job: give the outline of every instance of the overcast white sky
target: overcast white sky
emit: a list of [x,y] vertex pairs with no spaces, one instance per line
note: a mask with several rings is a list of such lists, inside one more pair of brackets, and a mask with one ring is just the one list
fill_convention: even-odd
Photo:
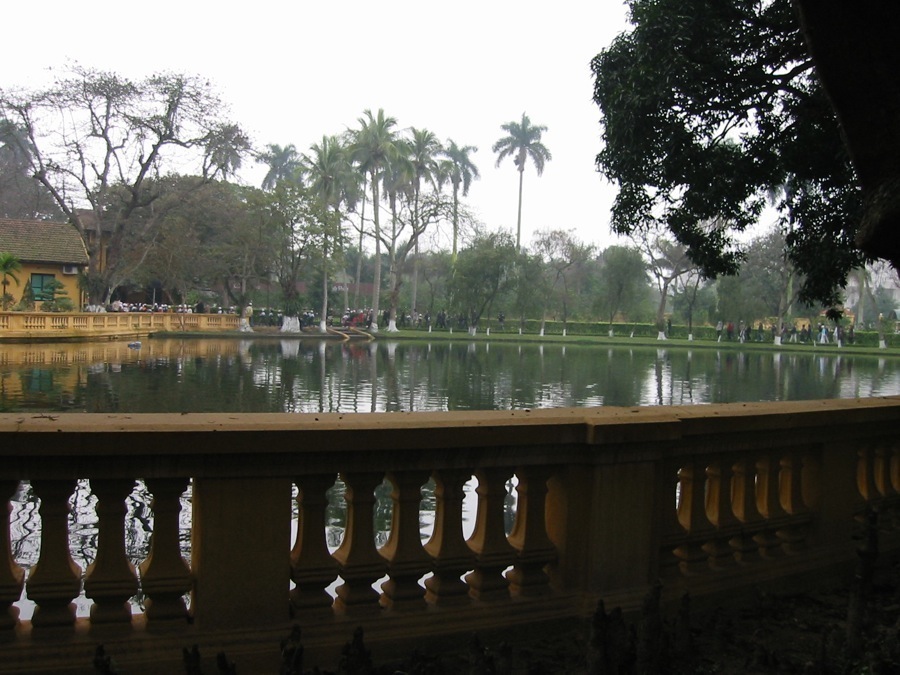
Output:
[[[627,26],[622,0],[561,0],[545,3],[461,0],[449,4],[418,0],[258,2],[227,3],[192,0],[127,3],[95,0],[85,3],[49,0],[35,5],[18,2],[4,9],[5,30],[0,45],[0,86],[39,86],[48,80],[47,68],[61,68],[68,60],[138,78],[163,70],[207,76],[229,106],[232,118],[248,130],[256,146],[293,144],[303,153],[323,136],[355,126],[364,110],[382,108],[403,127],[430,128],[441,139],[478,147],[474,159],[483,177],[471,189],[467,202],[489,229],[515,229],[518,175],[510,159],[497,169],[491,147],[503,133],[499,125],[528,114],[533,123],[549,127],[543,139],[553,158],[540,178],[529,163],[525,176],[522,235],[526,245],[537,230],[573,228],[580,239],[604,247],[615,241],[609,230],[609,212],[615,189],[593,169],[600,144],[599,112],[593,101],[589,60]],[[258,184],[260,168],[244,174],[247,181]]]

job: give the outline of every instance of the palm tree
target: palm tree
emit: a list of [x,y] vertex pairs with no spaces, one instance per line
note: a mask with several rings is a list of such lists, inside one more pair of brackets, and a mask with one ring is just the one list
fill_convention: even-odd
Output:
[[362,173],[359,177],[358,187],[360,188],[361,200],[361,206],[359,214],[359,219],[358,238],[356,262],[354,294],[352,306],[354,310],[359,309],[359,292],[361,280],[363,256],[363,244],[365,228],[365,217],[367,178],[366,174]]
[[493,145],[493,151],[498,154],[496,163],[497,167],[506,157],[511,156],[520,174],[519,181],[517,228],[516,244],[517,248],[521,248],[521,222],[523,177],[526,160],[530,157],[535,166],[538,176],[542,175],[545,162],[551,160],[551,154],[541,141],[542,133],[548,130],[546,126],[538,125],[533,125],[527,115],[523,112],[521,122],[512,121],[500,126],[508,134]]
[[453,233],[452,242],[451,265],[455,266],[457,257],[459,224],[459,214],[458,210],[460,187],[463,197],[467,195],[473,181],[480,177],[477,166],[473,163],[469,155],[477,151],[477,147],[468,145],[464,146],[459,146],[451,139],[442,154],[446,158],[442,163],[442,173],[451,183],[453,187]]
[[49,218],[55,220],[65,219],[52,196],[42,184],[33,178],[36,169],[33,163],[35,159],[35,150],[26,128],[0,116],[0,213],[9,218]]
[[202,170],[203,177],[214,181],[218,175],[223,181],[227,181],[228,177],[235,175],[242,165],[243,156],[250,151],[250,141],[246,134],[237,124],[222,124],[212,131],[205,140],[205,146]]
[[[411,138],[407,145],[412,172],[414,196],[413,211],[413,226],[417,233],[420,227],[420,216],[419,209],[422,179],[435,184],[439,173],[437,158],[443,149],[439,140],[432,132],[426,129],[410,128]],[[411,308],[413,312],[417,312],[417,289],[419,254],[418,237],[416,233],[411,294]]]
[[7,289],[10,278],[19,286],[19,280],[16,274],[21,271],[22,267],[20,259],[12,253],[4,252],[0,252],[0,275],[2,275],[2,307],[4,311],[8,309],[12,299],[7,293]]
[[372,191],[373,216],[375,232],[375,269],[373,285],[372,312],[374,317],[370,328],[376,333],[378,329],[378,317],[381,276],[381,236],[379,215],[380,205],[380,195],[379,190],[382,174],[386,168],[397,155],[397,136],[394,130],[397,124],[396,118],[385,116],[383,109],[379,109],[377,115],[367,109],[358,121],[359,125],[352,148],[352,154],[359,170],[369,176],[369,181]]
[[25,167],[29,166],[33,155],[33,146],[26,130],[22,127],[5,118],[0,118],[0,156],[7,158],[15,165]]
[[[401,278],[400,271],[401,258],[405,258],[405,252],[398,256],[398,246],[401,232],[404,228],[399,219],[399,201],[410,202],[412,198],[413,186],[413,168],[409,158],[409,143],[401,139],[396,142],[397,154],[382,172],[383,193],[387,200],[391,215],[390,235],[383,237],[388,248],[389,278],[389,307],[388,332],[397,332],[396,320]],[[415,236],[414,231],[411,237]]]
[[[304,155],[303,161],[310,188],[331,211],[334,217],[334,224],[339,228],[342,220],[340,209],[341,202],[345,199],[349,173],[352,169],[346,149],[341,143],[337,136],[323,136],[321,143],[311,145],[311,155]],[[325,333],[327,329],[328,301],[328,256],[329,234],[338,236],[338,232],[329,233],[327,227],[323,233],[322,269],[323,285],[322,289],[323,295],[320,324],[320,332]]]
[[267,190],[274,188],[276,184],[283,180],[295,180],[301,168],[301,157],[292,143],[283,147],[276,144],[268,144],[266,151],[259,153],[256,161],[268,165],[269,170],[263,179],[261,185],[262,189]]

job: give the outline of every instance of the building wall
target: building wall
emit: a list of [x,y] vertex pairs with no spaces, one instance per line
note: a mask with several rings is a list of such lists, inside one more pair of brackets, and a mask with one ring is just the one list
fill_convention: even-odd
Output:
[[[78,283],[79,274],[64,274],[62,264],[23,262],[21,271],[16,274],[19,281],[18,285],[10,279],[6,290],[14,299],[12,303],[13,308],[21,300],[27,284],[31,279],[33,274],[53,275],[55,279],[61,282],[68,298],[72,301],[76,309],[80,309],[83,303]],[[35,309],[40,309],[42,302],[36,302]]]

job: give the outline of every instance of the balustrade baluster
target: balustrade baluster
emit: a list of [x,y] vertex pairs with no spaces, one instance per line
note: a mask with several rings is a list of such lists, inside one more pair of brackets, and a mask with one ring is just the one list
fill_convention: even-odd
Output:
[[697,460],[688,460],[679,471],[681,491],[678,509],[678,520],[686,533],[686,539],[673,551],[679,560],[679,569],[686,575],[701,573],[709,569],[709,555],[702,547],[712,530],[706,511],[706,467]]
[[299,516],[295,543],[291,552],[292,579],[296,586],[291,592],[291,604],[295,611],[307,611],[326,608],[330,611],[334,599],[326,590],[338,574],[338,564],[328,550],[325,534],[327,499],[327,491],[334,483],[334,474],[322,475],[305,475],[295,479],[299,489],[297,499]]
[[[810,513],[814,511],[821,513],[821,504],[824,486],[821,447],[811,448],[798,455],[800,462],[800,498],[802,502],[804,511]],[[834,494],[830,494],[828,498],[833,498]]]
[[753,537],[759,548],[760,555],[765,558],[776,558],[781,556],[784,552],[781,547],[781,541],[775,531],[780,527],[786,515],[781,505],[779,496],[780,490],[780,463],[775,454],[771,452],[761,457],[756,463],[757,475],[756,493],[757,501],[757,509],[766,523]]
[[857,452],[858,456],[857,469],[857,484],[860,494],[865,502],[869,504],[877,500],[879,495],[875,483],[874,472],[874,449],[867,446],[862,446]]
[[81,569],[72,559],[69,547],[68,532],[69,499],[75,489],[76,480],[47,480],[37,479],[31,481],[33,492],[40,498],[41,536],[41,548],[39,561],[32,569],[26,583],[28,598],[38,604],[31,623],[35,628],[73,624],[75,616],[73,600],[79,595],[81,587]]
[[741,529],[730,539],[729,543],[734,552],[735,559],[741,563],[755,562],[760,560],[759,545],[752,536],[760,527],[763,520],[758,510],[756,500],[756,482],[755,462],[745,459],[741,459],[732,464],[732,500],[735,518],[739,521]]
[[886,441],[883,446],[885,469],[885,485],[886,495],[888,495],[889,506],[887,515],[892,528],[896,529],[900,528],[900,452],[894,444]]
[[373,520],[375,499],[374,490],[382,481],[383,473],[342,473],[341,477],[346,485],[345,498],[347,505],[347,522],[343,541],[333,555],[340,565],[340,575],[344,582],[336,588],[337,596],[334,607],[340,611],[368,609],[378,609],[379,594],[372,588],[372,584],[385,574],[387,567],[386,561],[378,552],[375,545]]
[[0,563],[0,630],[11,628],[17,624],[18,610],[11,605],[19,600],[22,591],[24,572],[13,559],[12,554],[10,532],[10,517],[12,506],[9,497],[17,490],[19,481],[14,480],[0,480],[0,490],[6,497],[6,520],[0,527],[0,555],[3,559]]
[[803,550],[809,527],[809,519],[803,517],[809,511],[803,499],[802,483],[804,462],[799,453],[792,452],[782,457],[779,463],[781,475],[780,480],[780,501],[782,508],[788,517],[785,523],[776,531],[776,535],[781,539],[784,552],[790,554],[795,554]]
[[470,595],[479,600],[489,601],[509,597],[509,581],[502,575],[503,571],[515,561],[517,551],[506,538],[504,522],[504,504],[507,494],[505,485],[512,473],[510,469],[492,467],[477,470],[475,475],[478,480],[477,492],[478,497],[475,530],[467,542],[476,555],[474,570],[465,577],[470,589]]
[[882,500],[882,495],[878,487],[877,476],[877,445],[864,445],[857,450],[857,471],[856,475],[858,491],[863,500],[864,504],[855,515],[855,519],[858,524],[864,525],[866,521],[866,507],[876,507]]
[[680,561],[675,552],[677,547],[683,543],[685,536],[685,530],[680,521],[680,510],[685,494],[681,481],[681,465],[668,461],[663,463],[658,478],[658,484],[654,484],[654,490],[658,489],[662,495],[658,502],[658,516],[661,523],[661,528],[659,541],[658,568],[654,578],[669,579],[681,576]]
[[187,611],[182,598],[192,587],[191,571],[181,555],[179,540],[179,520],[181,508],[180,499],[187,486],[188,478],[152,478],[145,480],[148,491],[152,494],[153,526],[149,555],[140,566],[141,584],[144,593],[147,597],[146,614],[149,630],[158,630],[176,626],[187,620]]
[[877,444],[874,450],[874,482],[880,496],[886,501],[893,501],[897,494],[891,479],[891,469],[892,449],[884,442]]
[[781,490],[780,498],[782,506],[786,513],[793,515],[808,512],[803,496],[802,485],[802,479],[804,468],[804,458],[797,452],[790,452],[780,459],[781,478],[780,482]]
[[707,466],[706,472],[708,488],[706,492],[705,509],[708,518],[714,527],[713,537],[702,546],[709,555],[710,566],[714,569],[726,568],[735,564],[734,552],[729,542],[739,522],[734,512],[732,486],[731,462],[724,459],[717,459]]
[[126,499],[134,488],[135,480],[121,479],[93,479],[91,483],[91,490],[97,498],[98,530],[97,554],[93,563],[88,566],[85,576],[85,594],[95,602],[90,611],[92,625],[111,623],[131,623],[132,613],[128,600],[137,592],[138,584],[134,569],[127,557],[125,545],[125,531]]
[[889,472],[890,482],[894,494],[900,495],[900,445],[889,443],[886,447],[889,459]]
[[464,539],[462,524],[462,509],[464,498],[464,486],[471,476],[471,471],[444,469],[433,472],[436,506],[434,528],[431,536],[424,548],[433,559],[433,575],[425,580],[426,600],[433,605],[457,604],[462,602],[469,603],[468,586],[461,579],[461,575],[474,568],[475,555]]
[[393,506],[391,529],[388,541],[381,550],[381,555],[387,559],[389,579],[380,586],[384,592],[381,598],[382,606],[394,610],[420,607],[424,602],[424,590],[417,581],[431,569],[431,561],[421,542],[419,523],[422,485],[429,479],[426,471],[391,471],[386,475],[393,486],[391,495]]
[[530,466],[518,469],[516,473],[518,480],[517,493],[518,497],[516,516],[512,530],[509,536],[509,543],[519,551],[514,566],[506,575],[510,583],[510,591],[513,596],[536,596],[549,592],[549,578],[543,568],[557,559],[557,550],[547,534],[545,518],[548,487],[547,483],[551,473],[551,468],[542,466]]

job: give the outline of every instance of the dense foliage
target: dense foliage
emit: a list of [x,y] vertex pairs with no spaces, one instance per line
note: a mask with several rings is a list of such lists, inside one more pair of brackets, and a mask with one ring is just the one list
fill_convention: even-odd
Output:
[[[150,301],[274,307],[289,315],[317,315],[321,326],[353,311],[392,329],[442,315],[456,325],[484,326],[504,315],[511,326],[538,319],[543,327],[566,322],[693,323],[766,319],[777,324],[790,315],[816,316],[820,307],[799,304],[811,298],[837,302],[835,290],[859,256],[848,244],[858,197],[829,109],[805,59],[785,1],[711,3],[703,17],[669,0],[630,3],[635,27],[595,59],[596,95],[603,111],[607,145],[597,162],[621,186],[613,221],[618,231],[633,233],[634,245],[598,250],[560,228],[538,231],[529,248],[522,248],[519,235],[478,224],[463,201],[478,175],[474,147],[440,139],[428,129],[402,126],[382,110],[365,110],[356,128],[323,137],[304,153],[291,145],[255,150],[205,81],[173,73],[132,81],[113,74],[77,68],[45,91],[0,91],[0,217],[71,219],[83,232],[92,258],[86,284],[94,303],[130,294]],[[502,125],[504,136],[493,146],[498,162],[511,157],[520,173],[531,163],[539,173],[551,156],[540,140],[545,127],[523,120]],[[854,308],[859,316],[891,309],[880,282],[856,270]],[[732,236],[754,224],[770,199],[781,215],[780,228],[737,245]],[[268,168],[260,188],[237,184],[233,175],[248,155]],[[4,273],[4,291],[17,285],[14,266]],[[60,135],[53,123],[59,116],[67,119]]]
[[[0,111],[7,138],[17,139],[3,146],[17,150],[20,164],[35,181],[40,195],[49,195],[54,207],[77,227],[86,240],[89,255],[88,290],[93,301],[106,301],[115,288],[129,279],[148,248],[133,244],[152,240],[153,234],[135,225],[136,221],[153,222],[153,208],[161,193],[153,187],[164,185],[166,176],[176,172],[174,167],[189,166],[205,181],[232,177],[251,145],[240,127],[224,118],[224,105],[205,79],[178,74],[158,74],[137,81],[112,73],[75,66],[43,90],[0,90]],[[33,217],[47,215],[36,207]]]
[[849,271],[864,259],[853,243],[860,215],[860,197],[832,108],[816,78],[789,0],[702,0],[690,3],[673,0],[629,0],[631,28],[591,61],[595,80],[594,98],[602,113],[604,149],[597,156],[597,168],[618,185],[612,224],[617,233],[640,232],[662,222],[707,275],[735,274],[746,254],[736,236],[757,223],[769,203],[776,209],[790,261],[804,273],[800,294],[803,300],[835,304]]

